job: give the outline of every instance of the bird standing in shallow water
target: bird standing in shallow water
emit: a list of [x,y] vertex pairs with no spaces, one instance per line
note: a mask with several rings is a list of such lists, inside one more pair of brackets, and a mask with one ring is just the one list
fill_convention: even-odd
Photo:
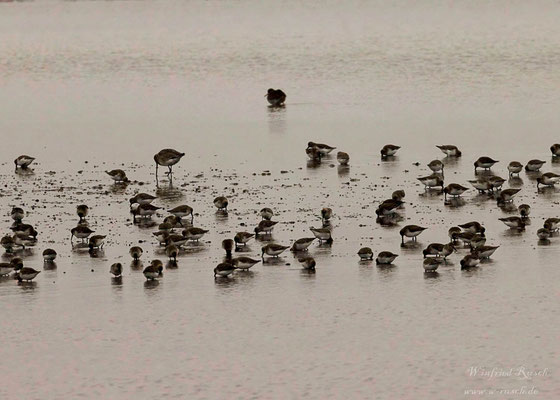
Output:
[[222,248],[225,250],[227,259],[231,259],[233,249],[235,248],[234,240],[230,239],[224,239],[222,242]]
[[157,259],[152,261],[150,265],[146,267],[143,271],[143,273],[147,280],[156,280],[157,278],[162,276],[163,268],[163,263],[159,260]]
[[77,206],[77,214],[79,218],[79,223],[83,222],[88,214],[89,210],[88,206],[84,204]]
[[269,88],[266,95],[265,96],[272,107],[277,107],[282,106],[285,102],[286,98],[286,94],[280,89],[277,89]]
[[143,249],[137,246],[134,246],[130,248],[129,253],[131,257],[132,257],[134,261],[138,261],[143,253]]
[[23,267],[18,271],[17,275],[17,279],[19,282],[26,281],[30,281],[34,279],[41,271],[34,270],[33,268],[27,267]]
[[14,160],[16,171],[18,167],[22,169],[27,169],[30,164],[35,160],[35,159],[36,158],[25,155],[21,155]]
[[110,269],[110,273],[116,278],[122,276],[122,264],[120,263],[115,263],[111,265]]
[[217,206],[218,210],[218,211],[222,211],[227,213],[228,201],[229,200],[225,197],[223,196],[219,196],[215,198],[213,202],[216,208]]
[[180,159],[186,154],[180,152],[173,149],[163,149],[154,155],[154,160],[156,164],[156,182],[158,175],[158,166],[163,166],[168,167],[168,172],[165,174],[169,176],[172,174],[172,167],[180,161]]

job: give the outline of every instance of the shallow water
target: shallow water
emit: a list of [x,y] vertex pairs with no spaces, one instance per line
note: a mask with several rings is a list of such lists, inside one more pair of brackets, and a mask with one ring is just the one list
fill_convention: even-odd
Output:
[[[425,195],[415,178],[429,174],[425,164],[444,155],[433,145],[452,142],[463,150],[463,158],[446,161],[446,181],[466,184],[473,176],[473,160],[484,154],[500,160],[493,171],[505,178],[509,160],[547,159],[543,170],[560,173],[560,163],[553,163],[548,147],[559,141],[560,9],[555,2],[474,1],[462,6],[446,2],[329,2],[311,5],[306,2],[67,2],[49,1],[0,4],[0,133],[0,194],[2,234],[9,232],[11,206],[22,206],[39,232],[39,245],[24,254],[26,265],[43,270],[41,252],[51,246],[59,253],[55,268],[46,269],[28,286],[6,278],[0,281],[2,305],[1,398],[314,398],[443,399],[472,397],[465,389],[538,390],[538,394],[504,392],[492,398],[559,398],[557,340],[560,237],[539,244],[535,233],[546,217],[558,217],[559,190],[536,191],[535,176],[523,174],[509,185],[522,188],[514,204],[528,203],[532,206],[531,225],[522,233],[512,232],[497,219],[515,212],[497,208],[494,199],[468,191],[461,206],[445,205],[441,195]],[[332,248],[312,244],[310,252],[318,262],[316,274],[303,273],[292,253],[229,279],[212,279],[212,269],[224,257],[219,242],[259,223],[258,210],[267,205],[277,213],[273,239],[282,245],[312,234],[307,228],[320,225],[319,210],[326,205],[334,210]],[[159,194],[154,204],[167,208],[189,203],[195,210],[195,225],[211,230],[199,246],[188,246],[176,268],[167,268],[158,283],[147,283],[139,270],[129,267],[128,247],[141,243],[144,263],[155,257],[166,259],[150,234],[156,227],[133,225],[127,199],[139,191]],[[489,244],[501,245],[491,261],[472,271],[460,271],[459,260],[468,250],[462,249],[434,274],[423,274],[421,249],[430,242],[446,242],[448,227],[473,220],[484,222]],[[75,205],[90,205],[89,226],[109,236],[104,251],[95,258],[70,246],[69,229],[76,225]],[[376,205],[400,187],[407,191],[404,219],[395,227],[382,227],[374,221]],[[152,155],[169,146],[188,153],[176,167],[172,189],[166,180],[156,189]],[[304,150],[308,140],[328,143],[351,154],[350,168],[339,168],[334,157],[317,166],[308,163]],[[356,251],[365,246],[400,253],[393,268],[358,262]],[[428,226],[416,246],[400,247],[399,229],[408,222]],[[289,96],[285,109],[267,109],[263,95],[270,86],[283,88]],[[542,376],[486,376],[470,367],[544,371]],[[21,153],[38,157],[31,174],[14,174],[12,160]],[[125,187],[112,185],[104,170],[123,167],[133,183]],[[395,159],[382,162],[378,150],[388,142],[403,146]],[[228,217],[216,213],[211,200],[219,194],[230,197]],[[121,282],[110,279],[108,266],[120,260],[126,268]],[[258,258],[261,243],[251,241],[246,254]]]

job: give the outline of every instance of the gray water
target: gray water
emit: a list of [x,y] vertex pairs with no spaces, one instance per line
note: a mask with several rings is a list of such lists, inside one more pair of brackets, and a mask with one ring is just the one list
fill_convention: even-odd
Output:
[[[466,184],[473,176],[472,161],[484,154],[500,160],[492,172],[507,178],[508,161],[547,160],[543,170],[560,173],[560,164],[552,162],[549,146],[560,141],[560,5],[553,1],[473,1],[464,3],[425,0],[416,2],[191,1],[44,1],[0,4],[0,225],[2,235],[9,232],[11,206],[22,206],[40,234],[37,246],[23,254],[26,265],[43,270],[31,285],[4,278],[0,282],[2,346],[0,352],[0,399],[299,398],[453,399],[472,398],[560,398],[558,343],[558,296],[560,237],[540,244],[535,235],[544,218],[559,217],[559,189],[536,193],[536,176],[523,173],[504,187],[522,187],[513,205],[532,205],[531,225],[522,233],[511,231],[497,219],[516,212],[496,207],[495,201],[470,189],[461,207],[446,206],[441,195],[425,195],[415,178],[428,174],[427,162],[443,156],[435,144],[457,144],[464,156],[446,166],[446,181]],[[305,274],[291,252],[229,279],[214,280],[212,270],[223,258],[220,242],[259,223],[258,210],[266,205],[276,211],[273,241],[284,244],[312,234],[307,228],[320,225],[319,210],[326,205],[334,210],[332,248],[313,244],[309,251],[317,261],[317,274]],[[195,208],[195,225],[211,230],[199,246],[187,246],[175,268],[166,268],[159,283],[147,283],[140,270],[130,268],[129,246],[141,244],[144,262],[165,256],[150,234],[156,227],[133,225],[127,199],[139,191],[159,194],[154,204],[166,208],[185,203]],[[423,274],[421,249],[430,242],[446,242],[448,227],[479,219],[487,228],[488,244],[501,246],[490,261],[471,271],[461,271],[459,261],[468,251],[462,248],[435,274]],[[84,202],[90,206],[89,225],[109,238],[98,259],[70,246],[69,231],[76,223],[75,206]],[[388,228],[376,224],[374,211],[378,203],[402,187],[407,194],[401,225]],[[309,140],[328,143],[351,154],[350,168],[338,168],[334,157],[315,167],[308,163],[304,150]],[[187,153],[176,167],[172,187],[164,180],[156,191],[153,154],[169,146]],[[400,253],[392,268],[359,262],[356,252],[363,246]],[[416,246],[400,247],[399,229],[408,222],[428,226]],[[263,96],[269,87],[280,87],[289,95],[285,109],[269,109]],[[31,174],[14,174],[13,159],[22,153],[37,157]],[[112,184],[104,169],[124,168],[133,182],[125,188]],[[394,160],[382,163],[378,151],[386,142],[403,146]],[[222,194],[230,198],[229,216],[217,215],[211,199]],[[44,268],[41,253],[47,246],[58,250],[56,268]],[[111,280],[108,267],[119,260],[125,267],[122,282]],[[258,258],[262,243],[252,241],[245,254]]]

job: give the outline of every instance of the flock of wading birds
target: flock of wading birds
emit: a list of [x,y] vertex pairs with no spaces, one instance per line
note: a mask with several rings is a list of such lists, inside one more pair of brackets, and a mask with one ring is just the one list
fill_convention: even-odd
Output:
[[[237,232],[233,239],[223,239],[222,246],[226,253],[225,260],[214,268],[214,277],[229,277],[236,270],[248,270],[260,261],[266,262],[265,256],[277,257],[289,248],[295,253],[305,270],[311,273],[315,272],[316,263],[313,257],[306,255],[308,248],[316,239],[329,246],[333,241],[330,222],[333,212],[331,208],[324,207],[320,212],[323,227],[310,229],[314,237],[297,239],[291,247],[273,243],[262,246],[260,260],[244,256],[232,257],[232,252],[245,246],[251,239],[261,235],[270,235],[278,222],[272,220],[275,211],[267,207],[260,210],[261,220],[252,232]],[[486,245],[485,228],[476,220],[448,229],[449,243],[431,243],[423,251],[423,266],[425,273],[433,273],[455,250],[459,242],[471,252],[460,260],[461,269],[476,268],[481,260],[490,258],[499,246]],[[170,262],[176,265],[179,252],[190,241],[198,241],[209,231],[195,226],[193,208],[187,205],[181,205],[167,211],[168,215],[153,234],[161,246],[165,246],[165,252]],[[41,272],[23,265],[22,257],[17,257],[17,252],[37,243],[37,232],[34,227],[23,222],[25,211],[15,206],[11,211],[13,235],[5,235],[0,242],[6,252],[14,256],[9,263],[0,263],[0,277],[14,273],[14,277],[20,281],[32,281]],[[483,155],[474,162],[475,180],[467,181],[480,193],[489,193],[497,202],[498,206],[512,204],[514,197],[521,189],[501,189],[506,180],[493,174],[478,175],[478,168],[489,171],[498,161]],[[438,190],[453,201],[458,199],[468,188],[456,183],[444,184],[444,163],[437,159],[427,164],[433,174],[418,179],[428,191]],[[87,245],[92,256],[104,245],[106,235],[94,235],[86,220],[89,209],[87,205],[81,204],[76,209],[79,220],[77,226],[71,229],[71,242],[76,239]],[[560,182],[560,175],[550,172],[540,173],[540,169],[547,161],[531,160],[524,166],[518,161],[511,161],[507,167],[510,177],[520,174],[524,168],[527,173],[537,174],[537,192],[543,187],[551,187]],[[382,224],[391,224],[399,220],[398,210],[403,206],[404,190],[394,191],[391,198],[380,203],[376,211],[377,221]],[[130,210],[136,223],[138,219],[151,219],[161,208],[151,204],[157,197],[145,193],[138,193],[130,200]],[[171,177],[173,167],[186,154],[172,149],[163,149],[154,156],[157,180],[159,166],[167,167],[166,175]],[[499,219],[511,229],[524,230],[531,210],[529,204],[522,204],[517,208],[519,215]],[[325,144],[309,142],[305,152],[313,163],[319,163],[336,148]],[[560,230],[560,218],[551,217],[545,220],[544,226],[537,231],[538,240],[546,241]],[[155,259],[142,271],[147,280],[155,280],[162,276],[163,264],[161,260]],[[427,228],[416,225],[406,225],[400,230],[401,242],[405,246],[405,237],[414,241]],[[269,103],[275,107],[283,106],[286,96],[281,90],[269,89],[267,96]],[[376,264],[389,265],[399,256],[389,251],[381,251],[376,258]],[[455,145],[439,145],[439,149],[449,158],[462,157],[461,151]],[[118,184],[125,184],[130,181],[122,169],[105,172]],[[401,147],[389,144],[380,149],[382,159],[387,160],[394,156]],[[35,158],[23,155],[14,160],[16,169],[27,169]],[[221,196],[215,198],[213,203],[220,213],[227,213],[228,198]],[[128,250],[135,264],[140,265],[143,249],[135,245]],[[374,254],[371,248],[363,247],[357,253],[361,260],[373,260]],[[122,276],[123,268],[121,262],[110,265],[110,273],[118,279]],[[57,255],[54,249],[46,249],[43,253],[44,263],[53,263]],[[349,165],[350,158],[347,153],[339,151],[336,160],[343,166]],[[554,158],[560,159],[560,144],[554,144],[550,149]]]

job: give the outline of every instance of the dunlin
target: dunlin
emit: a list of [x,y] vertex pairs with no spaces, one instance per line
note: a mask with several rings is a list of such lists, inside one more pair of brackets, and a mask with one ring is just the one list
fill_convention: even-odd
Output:
[[30,281],[32,280],[41,272],[29,267],[22,267],[18,272],[17,277],[18,281]]
[[525,223],[520,217],[514,216],[509,217],[499,218],[500,222],[501,221],[507,226],[511,228],[520,229],[520,230],[525,229]]
[[358,254],[361,260],[373,260],[373,252],[371,248],[367,247],[364,247],[360,249],[357,254]]
[[273,210],[271,208],[265,207],[266,208],[262,208],[259,213],[262,219],[267,220],[271,220],[274,214]]
[[315,259],[313,257],[307,256],[309,257],[303,257],[298,259],[298,260],[302,265],[303,269],[304,269],[308,271],[315,271],[316,263]]
[[261,256],[264,262],[264,254],[274,257],[278,257],[282,252],[289,248],[289,246],[285,246],[273,243],[271,243],[266,245],[261,248]]
[[134,246],[129,249],[129,253],[131,257],[132,257],[134,261],[138,261],[142,255],[143,253],[143,251],[141,247],[137,246]]
[[308,249],[308,248],[316,238],[301,238],[296,240],[293,244],[291,248],[291,251],[297,252],[298,251],[304,251]]
[[122,264],[120,263],[115,263],[110,266],[110,272],[114,277],[118,277],[122,276]]
[[436,145],[436,147],[440,149],[442,152],[448,156],[453,157],[460,157],[462,154],[458,147],[454,145]]
[[219,196],[214,199],[213,203],[218,210],[221,211],[225,211],[227,212],[228,203],[228,199],[226,197],[222,196]]
[[331,146],[323,143],[319,143],[311,142],[312,141],[308,142],[308,148],[313,148],[320,152],[321,157],[325,156],[331,153],[336,147]]
[[274,227],[278,222],[276,221],[265,220],[261,220],[258,225],[258,226],[254,228],[255,235],[259,235],[261,233],[267,234],[271,234]]
[[201,228],[195,227],[190,227],[192,228],[188,228],[183,231],[183,236],[187,238],[187,240],[195,241],[199,241],[205,234],[209,232],[209,230],[206,230]]
[[324,240],[327,244],[331,244],[334,242],[333,241],[330,228],[318,228],[310,227],[310,229],[317,239],[319,239],[319,240],[321,244]]
[[18,167],[22,169],[26,169],[35,159],[36,158],[25,155],[21,155],[14,160],[15,168],[17,169]]
[[143,271],[143,273],[147,280],[155,280],[160,277],[162,276],[163,268],[163,264],[160,260],[156,259],[152,261],[150,265],[146,267]]
[[44,250],[42,254],[45,263],[46,262],[52,262],[56,259],[57,255],[57,252],[53,249],[48,248]]
[[396,153],[401,147],[396,145],[390,144],[384,145],[380,152],[382,157],[382,158],[394,156]]
[[522,171],[523,167],[523,166],[520,162],[516,161],[513,161],[509,163],[507,168],[509,172],[510,177],[511,176],[514,174],[518,174]]
[[156,198],[156,197],[146,193],[137,193],[136,195],[129,199],[130,204],[139,204],[152,203]]
[[248,270],[256,264],[260,262],[261,260],[252,259],[252,258],[244,256],[240,256],[242,257],[237,257],[232,260],[233,265],[238,269],[244,270]]
[[230,239],[224,239],[222,242],[222,248],[225,250],[226,254],[226,258],[230,259],[232,255],[232,252],[235,246],[234,240]]
[[115,169],[110,171],[104,171],[117,183],[123,183],[128,182],[128,179],[125,172],[123,170],[119,169]]
[[448,195],[454,197],[458,197],[462,195],[468,188],[456,183],[451,183],[446,186],[443,190],[444,196],[446,201]]
[[267,100],[272,107],[278,107],[283,105],[284,104],[286,99],[286,95],[281,89],[277,89],[269,88],[266,95],[264,96],[268,99]]
[[254,234],[256,233],[252,233],[241,231],[243,232],[237,232],[234,238],[236,245],[241,245],[246,246],[247,242],[256,235]]
[[233,273],[235,269],[235,267],[232,263],[226,262],[224,262],[219,264],[215,267],[213,271],[214,273],[214,278],[218,277],[227,277]]
[[500,161],[498,161],[486,156],[482,156],[477,159],[474,163],[475,175],[476,173],[478,168],[488,170],[496,163]]
[[348,154],[348,153],[340,151],[337,154],[337,161],[338,161],[340,165],[344,166],[348,165],[350,158]]
[[421,234],[421,233],[428,228],[426,228],[415,225],[408,225],[404,227],[399,231],[402,240],[402,244],[404,244],[404,237],[412,238],[413,241],[417,241],[417,236]]
[[167,211],[178,218],[178,222],[182,225],[182,218],[187,216],[190,215],[191,217],[191,223],[192,225],[194,221],[194,217],[193,208],[187,205],[181,205]]
[[390,264],[399,256],[389,251],[382,251],[377,255],[376,260],[376,264],[381,265],[385,265]]
[[536,159],[532,159],[534,160],[531,160],[526,164],[525,169],[526,171],[531,172],[539,171],[542,166],[547,162],[545,161],[540,160]]
[[559,179],[560,179],[560,175],[556,174],[552,172],[546,172],[548,173],[544,173],[539,177],[537,179],[537,190],[539,190],[540,185],[544,186],[548,186],[551,187],[558,183]]

